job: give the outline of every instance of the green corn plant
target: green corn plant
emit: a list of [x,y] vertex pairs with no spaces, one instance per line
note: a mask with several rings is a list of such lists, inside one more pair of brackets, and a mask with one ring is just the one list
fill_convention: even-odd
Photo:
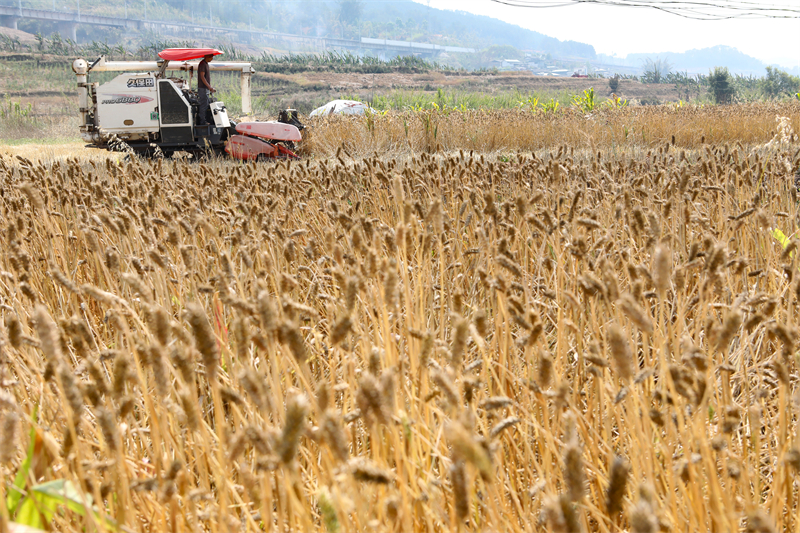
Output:
[[32,104],[23,105],[19,102],[10,101],[6,100],[6,105],[0,108],[0,118],[18,119],[22,119],[30,116],[32,112]]
[[[30,442],[25,459],[20,466],[8,491],[4,504],[11,520],[11,532],[17,525],[40,530],[50,529],[50,524],[57,514],[65,509],[81,516],[86,516],[88,508],[96,518],[97,513],[93,506],[93,499],[91,495],[82,492],[71,480],[59,479],[33,485],[30,476],[36,453],[37,431],[36,427],[37,411],[34,410],[30,435]],[[108,519],[104,521],[110,530],[118,530],[118,526]]]
[[627,100],[613,94],[610,98],[604,102],[605,106],[611,109],[620,109],[628,106],[628,102]]
[[[540,100],[538,96],[532,96],[525,98],[521,95],[517,95],[522,97],[517,100],[516,107],[520,109],[529,109],[536,112],[540,105]],[[542,102],[542,108],[544,105]]]
[[375,132],[375,115],[372,111],[371,108],[367,108],[364,115],[367,129],[374,138]]
[[560,105],[559,101],[558,101],[551,97],[550,102],[542,103],[542,107],[545,113],[550,113],[555,114],[559,109]]
[[591,88],[583,91],[583,96],[579,95],[573,95],[573,105],[578,108],[583,112],[587,113],[593,111],[595,108],[595,95],[594,90],[595,89]]

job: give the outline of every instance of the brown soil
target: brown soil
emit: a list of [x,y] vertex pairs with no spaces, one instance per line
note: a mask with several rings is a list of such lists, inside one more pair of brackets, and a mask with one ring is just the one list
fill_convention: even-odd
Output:
[[21,44],[29,44],[36,43],[35,35],[19,30],[11,29],[13,28],[0,27],[0,33],[7,36],[11,38],[18,38]]
[[[456,88],[466,91],[494,92],[518,90],[523,93],[557,93],[566,92],[578,94],[593,87],[598,97],[605,97],[611,94],[607,80],[594,78],[559,78],[538,76],[528,73],[514,72],[512,73],[453,75],[447,75],[443,73],[403,74],[399,73],[373,74],[306,73],[290,75],[261,74],[265,79],[278,78],[296,83],[302,87],[325,87],[335,91],[376,90],[380,91],[400,88],[414,90],[434,90],[438,88]],[[680,98],[673,85],[660,84],[646,84],[630,80],[621,80],[617,94],[624,98],[645,101],[678,101]]]

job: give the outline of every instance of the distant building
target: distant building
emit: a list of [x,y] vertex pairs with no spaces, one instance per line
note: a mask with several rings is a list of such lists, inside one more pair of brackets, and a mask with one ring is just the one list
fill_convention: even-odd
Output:
[[491,61],[491,65],[495,68],[506,70],[526,70],[526,64],[519,60],[513,59],[496,59]]

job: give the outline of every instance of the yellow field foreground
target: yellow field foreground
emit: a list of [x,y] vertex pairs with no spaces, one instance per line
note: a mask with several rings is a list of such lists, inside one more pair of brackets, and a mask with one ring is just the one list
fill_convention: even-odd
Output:
[[[679,147],[690,125],[649,122],[677,140],[617,152],[597,139],[563,138],[596,148],[492,155],[464,152],[349,158],[346,145],[334,158],[269,164],[64,158],[0,157],[0,319],[0,524],[0,530],[17,521],[71,531],[337,531],[675,531],[796,530],[800,525],[800,445],[797,440],[797,353],[800,280],[797,257],[797,147],[789,119],[752,118],[754,134],[741,123],[742,144],[692,140],[692,150]],[[313,154],[336,153],[342,145],[322,128],[313,131]],[[438,138],[458,138],[455,114]],[[331,121],[326,127],[347,131],[351,122]]]

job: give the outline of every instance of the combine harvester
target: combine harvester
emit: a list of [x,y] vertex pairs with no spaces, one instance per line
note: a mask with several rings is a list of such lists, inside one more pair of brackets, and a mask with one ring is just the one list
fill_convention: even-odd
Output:
[[[283,158],[297,159],[293,145],[302,139],[300,131],[304,126],[298,122],[296,110],[281,111],[279,121],[238,123],[229,118],[224,103],[211,99],[205,125],[198,125],[198,95],[190,87],[192,77],[202,56],[222,54],[217,49],[166,49],[159,53],[159,61],[108,61],[102,56],[90,64],[82,57],[73,62],[73,70],[77,75],[81,121],[81,137],[92,147],[115,150],[121,140],[139,155],[152,156],[158,149],[168,157],[180,151],[196,154],[227,154],[231,157],[245,160]],[[211,71],[241,72],[242,113],[251,113],[250,77],[255,72],[249,62],[212,62],[208,63]],[[103,84],[88,82],[89,72],[126,72]],[[189,73],[189,78],[171,77],[167,73],[177,72]]]

